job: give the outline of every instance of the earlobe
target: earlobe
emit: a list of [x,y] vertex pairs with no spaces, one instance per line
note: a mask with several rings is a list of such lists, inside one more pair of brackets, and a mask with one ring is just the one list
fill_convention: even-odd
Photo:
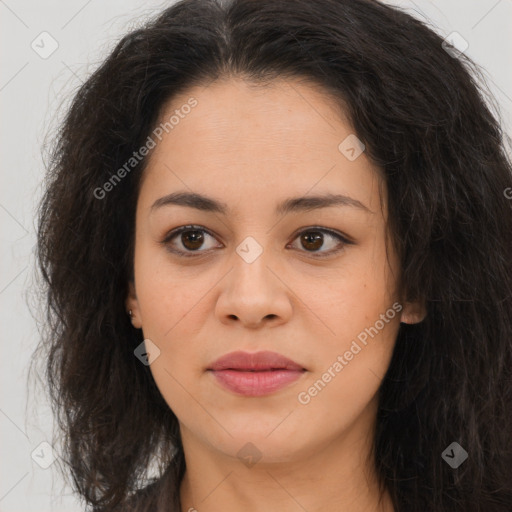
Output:
[[426,309],[426,305],[420,301],[415,302],[405,302],[400,321],[406,324],[414,324],[419,323],[424,320],[427,314]]
[[138,300],[136,295],[135,288],[133,281],[130,281],[128,295],[125,302],[125,306],[127,314],[129,317],[133,326],[136,328],[141,328],[142,326],[140,315]]

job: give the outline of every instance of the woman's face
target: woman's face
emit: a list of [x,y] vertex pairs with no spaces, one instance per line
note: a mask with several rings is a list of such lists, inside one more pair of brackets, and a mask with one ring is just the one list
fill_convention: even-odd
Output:
[[[403,303],[395,291],[400,268],[390,243],[387,256],[385,232],[387,205],[379,199],[379,175],[357,143],[352,129],[331,106],[335,103],[314,87],[295,81],[275,82],[267,88],[256,88],[234,79],[191,89],[173,100],[162,117],[163,124],[150,135],[155,142],[144,176],[136,211],[135,282],[125,305],[133,311],[132,324],[142,328],[150,354],[152,374],[165,400],[179,419],[184,444],[192,442],[233,457],[248,453],[263,461],[301,460],[343,438],[366,436],[375,419],[377,390],[389,364],[400,322],[419,321],[413,305]],[[219,358],[237,350],[251,354],[269,350],[292,360],[297,366],[287,366],[275,359],[233,361],[227,362],[224,370],[213,365]],[[194,227],[173,236],[171,231],[188,224]]]

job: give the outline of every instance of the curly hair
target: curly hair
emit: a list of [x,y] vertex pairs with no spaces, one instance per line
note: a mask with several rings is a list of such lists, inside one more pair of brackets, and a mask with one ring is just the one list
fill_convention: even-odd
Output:
[[[423,300],[428,314],[418,325],[401,324],[389,369],[381,385],[373,456],[382,489],[387,489],[397,512],[511,512],[512,500],[512,203],[505,192],[512,184],[512,167],[498,113],[493,114],[480,69],[467,55],[450,53],[436,31],[399,9],[371,0],[181,0],[121,39],[113,51],[77,91],[63,121],[48,161],[44,196],[39,207],[38,260],[47,301],[45,325],[36,357],[44,353],[49,392],[62,437],[63,454],[79,496],[97,510],[155,510],[159,501],[179,507],[178,488],[186,467],[177,418],[161,396],[149,369],[133,357],[142,333],[130,324],[124,305],[133,271],[135,211],[142,175],[149,157],[145,157],[101,199],[97,193],[147,140],[168,100],[191,87],[228,77],[242,77],[249,82],[266,83],[278,78],[299,77],[321,86],[330,100],[342,109],[373,163],[383,170],[389,198],[388,228],[402,265],[399,285],[408,300]],[[455,440],[470,454],[467,461],[454,470],[440,457],[444,449]],[[151,465],[156,463],[156,476],[149,473]]]

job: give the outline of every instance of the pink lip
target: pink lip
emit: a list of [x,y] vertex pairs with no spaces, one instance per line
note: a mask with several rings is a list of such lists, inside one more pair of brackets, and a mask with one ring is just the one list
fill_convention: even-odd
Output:
[[303,367],[291,360],[277,353],[268,351],[252,353],[237,351],[226,355],[214,362],[208,369],[216,378],[219,383],[232,392],[245,396],[262,396],[278,390],[299,378],[306,371]]

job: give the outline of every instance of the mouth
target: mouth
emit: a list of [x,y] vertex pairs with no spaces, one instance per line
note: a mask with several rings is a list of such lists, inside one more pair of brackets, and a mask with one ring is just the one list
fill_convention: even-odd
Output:
[[264,396],[275,392],[298,380],[307,370],[297,363],[277,353],[268,351],[259,353],[234,352],[220,358],[207,369],[213,374],[219,384],[224,388],[236,394],[244,396]]

